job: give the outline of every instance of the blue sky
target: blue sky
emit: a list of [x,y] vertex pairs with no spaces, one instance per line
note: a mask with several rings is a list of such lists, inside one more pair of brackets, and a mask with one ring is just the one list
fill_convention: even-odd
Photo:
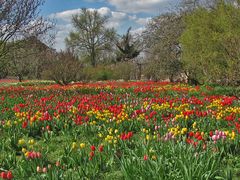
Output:
[[71,18],[73,14],[79,13],[81,8],[85,8],[97,10],[103,16],[108,15],[109,19],[106,26],[115,28],[119,34],[125,33],[131,25],[133,33],[141,32],[144,28],[148,21],[153,17],[168,11],[176,6],[179,0],[45,0],[45,4],[41,8],[41,14],[47,18],[55,19],[56,23],[56,42],[54,46],[57,50],[64,49],[65,47],[64,39],[67,37],[70,31],[74,30],[71,23]]

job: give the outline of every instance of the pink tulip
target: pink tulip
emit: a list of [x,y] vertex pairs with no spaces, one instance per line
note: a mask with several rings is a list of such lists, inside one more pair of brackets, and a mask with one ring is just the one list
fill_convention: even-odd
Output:
[[212,138],[213,141],[217,141],[217,136],[215,135],[213,135]]

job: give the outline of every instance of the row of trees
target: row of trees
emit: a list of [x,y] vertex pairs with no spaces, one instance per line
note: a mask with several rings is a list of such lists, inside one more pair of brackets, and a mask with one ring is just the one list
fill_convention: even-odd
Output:
[[[38,7],[44,2],[41,0],[24,0],[20,3],[14,0],[2,0],[0,8],[0,24],[1,28],[0,41],[0,78],[10,75],[18,76],[21,81],[24,75],[30,78],[50,78],[61,84],[66,84],[75,80],[88,80],[94,77],[96,80],[115,79],[140,79],[143,73],[147,79],[158,80],[168,79],[172,81],[187,79],[191,83],[197,84],[206,83],[218,83],[230,85],[238,85],[240,82],[240,76],[239,72],[240,64],[240,42],[239,38],[240,28],[240,0],[182,0],[181,6],[169,13],[152,18],[141,35],[135,36],[131,33],[131,27],[127,30],[126,34],[118,35],[115,29],[108,29],[105,25],[109,18],[101,16],[97,11],[82,9],[81,13],[73,16],[72,21],[74,29],[66,39],[67,51],[57,52],[44,44],[44,40],[53,40],[49,33],[53,27],[53,23],[39,16]],[[143,53],[145,56],[138,56]],[[123,72],[119,74],[119,70]]]
[[[141,52],[136,49],[129,29],[125,35],[121,36],[116,33],[115,29],[110,29],[104,28],[108,18],[102,16],[96,11],[90,11],[86,9],[82,9],[81,13],[72,17],[72,22],[75,29],[69,35],[66,39],[66,44],[67,48],[66,52],[58,52],[44,44],[49,44],[53,39],[50,33],[54,26],[52,22],[39,16],[39,7],[45,2],[42,0],[25,0],[21,1],[9,0],[2,0],[0,7],[0,23],[1,27],[0,40],[0,78],[4,78],[7,76],[13,76],[18,77],[21,82],[23,77],[40,79],[45,78],[50,78],[61,84],[66,84],[74,80],[78,80],[86,77],[93,73],[87,72],[84,76],[82,72],[83,67],[91,66],[95,69],[97,65],[104,64],[109,64],[127,60],[135,57]],[[103,79],[108,79],[105,67],[103,68]],[[112,70],[109,66],[107,69]],[[89,71],[93,71],[90,67]]]

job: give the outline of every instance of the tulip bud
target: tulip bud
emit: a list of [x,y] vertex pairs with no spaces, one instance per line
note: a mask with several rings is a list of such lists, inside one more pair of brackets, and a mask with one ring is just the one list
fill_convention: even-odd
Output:
[[60,165],[60,161],[56,161],[56,166],[59,167]]
[[47,172],[47,168],[45,167],[43,167],[42,172],[45,173]]
[[104,148],[103,144],[102,146],[101,144],[99,147],[99,152],[102,152]]
[[37,171],[38,173],[41,172],[41,169],[38,165],[37,167]]

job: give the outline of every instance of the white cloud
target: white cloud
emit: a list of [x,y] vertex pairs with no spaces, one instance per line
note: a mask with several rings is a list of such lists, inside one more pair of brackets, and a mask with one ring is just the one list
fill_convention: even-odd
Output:
[[[99,14],[103,16],[107,16],[111,15],[111,10],[107,7],[103,7],[99,9],[98,8],[97,10]],[[92,10],[96,10],[97,9],[92,9]]]
[[[136,34],[136,35],[141,33],[144,29],[144,25],[148,23],[151,18],[143,16],[137,13],[148,13],[148,16],[154,16],[159,14],[168,10],[169,5],[178,3],[181,0],[83,0],[87,2],[98,3],[103,2],[107,3],[113,7],[114,7],[114,11],[107,7],[102,7],[97,9],[91,8],[87,9],[92,11],[96,10],[103,16],[109,17],[108,21],[106,25],[107,28],[113,28],[117,29],[118,33],[125,33],[128,27],[133,26],[131,33]],[[81,13],[81,8],[76,9],[68,10],[51,14],[49,17],[57,19],[57,23],[56,30],[57,30],[55,47],[57,50],[64,49],[65,45],[64,40],[68,36],[69,32],[73,30],[73,27],[71,23],[72,16],[76,14]]]
[[[128,17],[126,13],[122,12],[111,11],[108,7],[103,7],[98,9],[91,8],[87,9],[91,11],[97,10],[100,15],[109,17],[108,21],[106,25],[108,27],[112,27],[116,28],[120,25],[121,21],[123,21],[127,19]],[[52,18],[56,18],[58,20],[63,21],[66,23],[70,23],[73,15],[80,13],[81,13],[81,9],[74,9],[72,10],[68,10],[61,12],[52,14],[48,17]]]
[[130,31],[132,35],[133,34],[135,36],[139,35],[145,30],[147,29],[144,27],[139,27],[141,28],[134,29]]
[[58,20],[62,20],[67,22],[71,22],[72,16],[76,14],[81,12],[81,9],[74,9],[72,10],[67,10],[62,12],[51,14],[48,16],[51,18],[56,18]]
[[71,23],[67,24],[58,24],[56,25],[56,29],[57,33],[56,34],[54,48],[58,49],[56,50],[65,49],[65,39],[73,28]]
[[[57,24],[56,29],[57,30],[55,47],[57,50],[66,48],[65,47],[64,39],[68,36],[69,32],[73,30],[73,27],[71,23],[72,16],[78,13],[81,13],[81,9],[74,9],[72,10],[68,10],[61,12],[56,13],[49,15],[50,18],[54,18],[58,20]],[[98,9],[91,8],[87,9],[91,11],[97,10],[100,15],[109,17],[107,24],[106,22],[106,27],[109,28],[115,28],[117,29],[124,21],[128,21],[129,19],[129,15],[128,17],[127,13],[114,11],[111,11],[110,8],[106,7],[103,7]]]
[[137,23],[141,25],[145,25],[144,26],[148,24],[148,22],[153,18],[150,17],[146,17],[148,18],[139,18],[135,20],[136,22]]
[[175,3],[180,0],[108,0],[109,3],[115,7],[116,7],[117,10],[130,13],[139,13],[141,12],[154,13],[153,11],[157,11],[155,13],[158,13],[159,10],[162,9],[163,5],[165,7],[169,5],[169,3]]
[[136,20],[137,18],[137,16],[135,15],[129,15],[129,19],[132,20]]
[[114,12],[113,10],[112,14],[112,18],[115,20],[120,20],[120,21],[125,19],[128,18],[127,14],[122,12]]

